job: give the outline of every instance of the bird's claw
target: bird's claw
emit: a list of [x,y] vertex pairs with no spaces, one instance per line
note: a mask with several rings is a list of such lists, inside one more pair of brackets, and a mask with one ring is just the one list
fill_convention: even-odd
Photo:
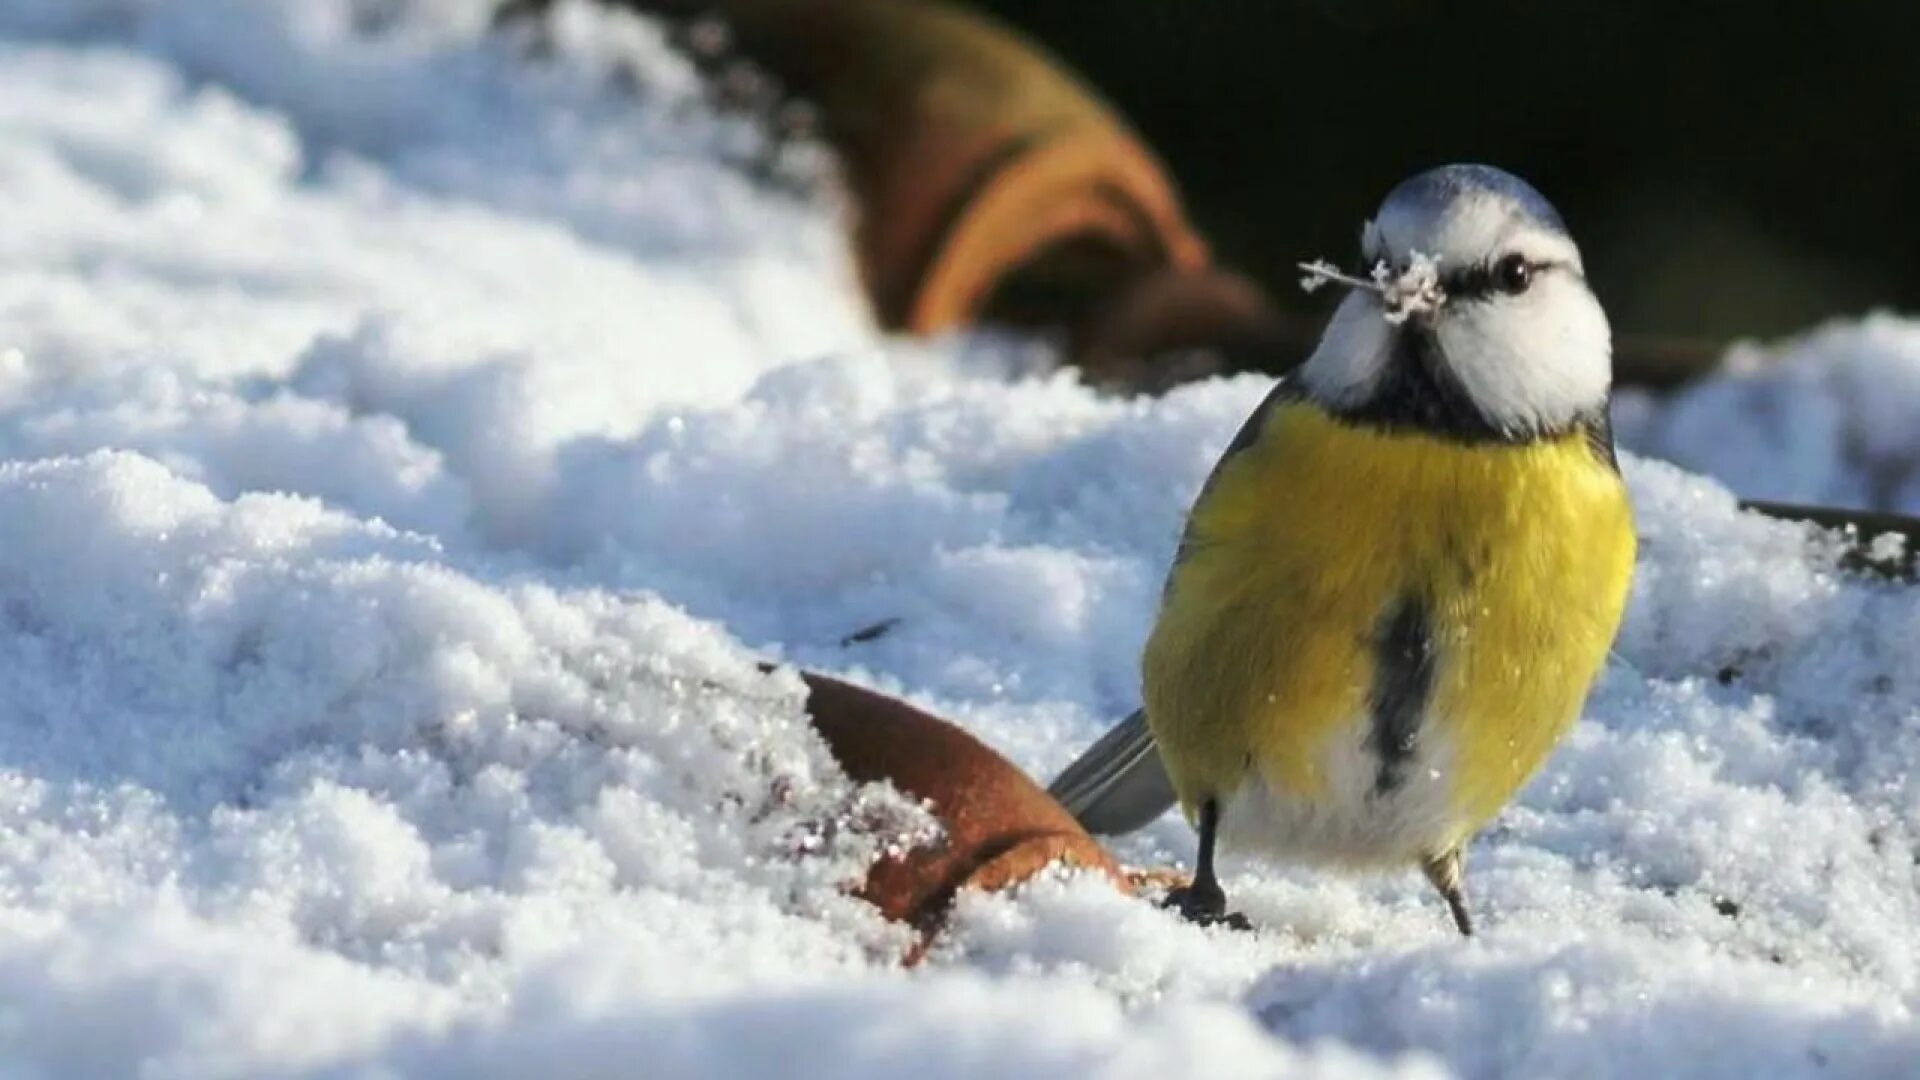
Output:
[[1178,912],[1184,919],[1202,927],[1223,926],[1236,931],[1251,932],[1253,927],[1243,914],[1226,910],[1224,895],[1217,892],[1209,893],[1187,886],[1172,889],[1160,905],[1164,908]]

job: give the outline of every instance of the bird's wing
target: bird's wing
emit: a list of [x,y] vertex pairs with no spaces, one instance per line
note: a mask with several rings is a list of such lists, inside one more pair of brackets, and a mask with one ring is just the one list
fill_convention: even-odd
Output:
[[[1198,506],[1214,486],[1223,469],[1239,455],[1257,443],[1273,410],[1283,404],[1303,399],[1303,393],[1297,373],[1290,373],[1280,377],[1272,389],[1247,418],[1211,469],[1195,498],[1194,505]],[[1190,515],[1168,576],[1168,588],[1172,581],[1172,573],[1186,560],[1194,540],[1192,520]]]
[[1143,710],[1137,710],[1105,734],[1055,779],[1048,790],[1091,834],[1112,835],[1138,830],[1155,820],[1177,801],[1173,785],[1159,754]]
[[[1143,710],[1138,710],[1106,733],[1055,779],[1048,790],[1090,833],[1110,835],[1133,831],[1148,825],[1177,802],[1177,795],[1157,748]],[[1202,499],[1226,464],[1256,443],[1274,407],[1301,397],[1297,378],[1284,375],[1246,421],[1227,447],[1195,499]],[[1175,570],[1185,560],[1194,542],[1190,523],[1173,562]]]

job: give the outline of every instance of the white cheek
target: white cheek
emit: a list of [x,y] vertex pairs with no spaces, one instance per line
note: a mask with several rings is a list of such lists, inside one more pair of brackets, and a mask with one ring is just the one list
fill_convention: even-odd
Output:
[[1392,327],[1385,321],[1378,302],[1368,294],[1350,293],[1342,302],[1323,334],[1317,347],[1300,370],[1305,387],[1316,400],[1335,407],[1364,402],[1379,381],[1390,360]]
[[1450,310],[1437,326],[1438,340],[1457,378],[1490,421],[1513,430],[1563,428],[1604,403],[1611,383],[1611,337],[1605,314],[1589,292],[1575,280],[1555,275],[1544,277],[1532,291],[1519,297],[1500,297]]

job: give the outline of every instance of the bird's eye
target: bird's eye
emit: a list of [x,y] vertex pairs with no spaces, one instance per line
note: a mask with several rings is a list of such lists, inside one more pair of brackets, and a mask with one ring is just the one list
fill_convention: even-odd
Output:
[[1534,268],[1522,254],[1514,253],[1506,256],[1499,261],[1494,268],[1494,281],[1503,292],[1512,295],[1523,293],[1530,287],[1534,273]]

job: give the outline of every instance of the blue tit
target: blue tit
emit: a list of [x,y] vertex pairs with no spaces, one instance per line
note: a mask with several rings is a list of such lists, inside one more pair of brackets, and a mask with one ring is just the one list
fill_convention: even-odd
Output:
[[1169,901],[1198,922],[1232,919],[1214,868],[1215,845],[1336,868],[1420,867],[1445,899],[1460,933],[1471,934],[1462,850],[1517,792],[1576,720],[1619,627],[1635,561],[1636,533],[1610,434],[1610,326],[1585,277],[1581,255],[1554,207],[1522,179],[1486,165],[1449,165],[1419,174],[1393,189],[1361,234],[1367,278],[1327,274],[1349,286],[1311,356],[1272,390],[1239,431],[1195,500],[1142,661],[1144,708],[1105,736],[1054,782],[1054,795],[1096,833],[1140,828],[1177,801],[1200,835],[1195,877]]

